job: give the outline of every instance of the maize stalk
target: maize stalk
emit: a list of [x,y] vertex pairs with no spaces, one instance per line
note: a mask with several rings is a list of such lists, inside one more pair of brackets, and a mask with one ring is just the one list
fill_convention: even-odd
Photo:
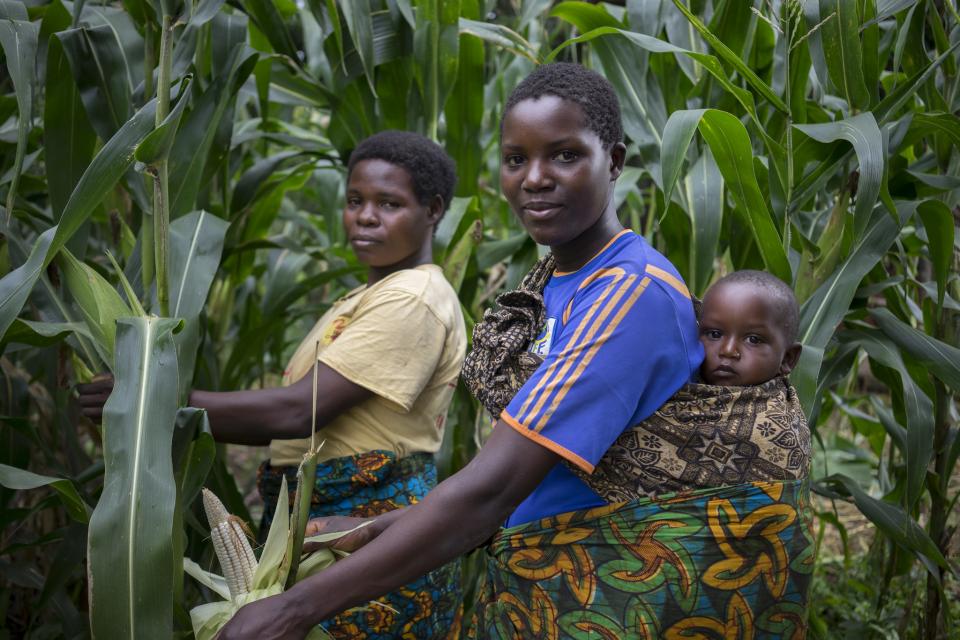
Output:
[[210,491],[204,488],[203,493],[204,508],[211,528],[211,539],[232,598],[247,594],[252,588],[253,578],[257,565],[257,561],[249,542],[241,520],[228,513],[221,501]]

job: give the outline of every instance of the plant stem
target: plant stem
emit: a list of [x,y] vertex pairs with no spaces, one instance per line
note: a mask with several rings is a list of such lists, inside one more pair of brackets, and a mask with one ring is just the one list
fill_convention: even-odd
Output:
[[[951,424],[950,413],[952,397],[950,392],[941,380],[934,378],[935,397],[934,414],[934,463],[935,477],[939,485],[935,491],[930,491],[930,513],[927,533],[944,556],[949,557],[948,549],[949,537],[946,533],[948,518],[950,514],[950,502],[947,494],[952,470],[948,468],[949,449],[948,442]],[[949,606],[947,602],[941,602],[940,593],[935,576],[930,573],[927,577],[927,595],[924,615],[925,637],[933,638],[936,636],[941,607]],[[941,306],[934,337],[952,344],[952,338],[947,310]],[[940,581],[944,578],[944,571],[937,567]]]
[[[165,157],[157,163],[154,178],[154,231],[157,295],[161,316],[169,316],[169,295],[167,277],[167,243],[169,231],[168,161]],[[162,19],[162,23],[157,93],[158,100],[155,124],[159,127],[169,113],[173,38],[172,17],[165,12]]]
[[791,240],[791,213],[794,170],[792,125],[792,106],[790,64],[791,50],[791,33],[792,18],[790,4],[785,2],[781,10],[782,30],[784,42],[784,102],[787,107],[786,122],[786,187],[784,213],[783,243],[786,254],[789,255]]

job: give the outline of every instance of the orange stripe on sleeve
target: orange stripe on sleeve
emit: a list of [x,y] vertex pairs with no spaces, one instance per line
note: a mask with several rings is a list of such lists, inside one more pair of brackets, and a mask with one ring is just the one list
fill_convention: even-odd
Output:
[[506,424],[525,437],[555,453],[588,473],[593,473],[594,466],[577,454],[556,443],[542,435],[528,429],[512,417],[504,410],[499,417]]
[[668,272],[658,267],[649,264],[646,268],[647,273],[663,281],[676,290],[689,300],[691,297],[690,292],[683,282]]
[[[573,339],[564,347],[554,365],[562,363],[559,371],[544,388],[544,392],[540,393],[538,401],[528,414],[523,415],[523,419],[532,422],[546,404],[548,398],[571,370],[583,350],[589,345],[600,328],[624,295],[631,287],[638,276],[632,274],[618,287],[616,292],[604,306],[597,319],[593,322],[585,335],[574,344]],[[585,318],[581,324],[582,328],[591,318]]]
[[[593,317],[603,304],[604,300],[614,291],[620,278],[615,276],[613,280],[592,305],[564,349],[577,342],[581,334],[592,321]],[[545,388],[548,388],[548,384],[556,373],[561,363],[555,360],[541,378],[537,385],[528,396],[518,413],[518,417],[522,418],[527,410]]]
[[603,332],[592,345],[571,376],[565,381],[551,404],[550,408],[543,415],[534,427],[534,431],[539,432],[546,424],[563,399],[585,370],[599,350],[649,285],[650,278],[646,276],[633,291]]

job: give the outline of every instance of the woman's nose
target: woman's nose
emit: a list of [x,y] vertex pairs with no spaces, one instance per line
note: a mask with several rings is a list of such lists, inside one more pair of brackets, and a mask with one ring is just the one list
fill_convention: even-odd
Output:
[[379,219],[377,216],[372,203],[364,203],[360,208],[357,213],[356,219],[358,223],[364,226],[375,226],[379,223]]
[[522,185],[525,190],[535,192],[553,187],[553,181],[543,163],[537,160],[529,161]]

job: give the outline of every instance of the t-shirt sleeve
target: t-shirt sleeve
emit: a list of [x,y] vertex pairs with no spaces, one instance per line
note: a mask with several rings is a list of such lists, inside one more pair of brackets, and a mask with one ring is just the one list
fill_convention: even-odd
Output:
[[623,430],[652,413],[690,378],[690,366],[674,300],[647,276],[622,274],[598,279],[577,292],[561,331],[540,367],[518,392],[501,415],[501,419],[523,435],[548,448],[589,473]]
[[403,291],[384,291],[371,301],[362,304],[339,336],[321,352],[319,360],[347,379],[398,405],[404,411],[410,411],[434,373],[442,356],[447,330],[425,302],[415,294]]

